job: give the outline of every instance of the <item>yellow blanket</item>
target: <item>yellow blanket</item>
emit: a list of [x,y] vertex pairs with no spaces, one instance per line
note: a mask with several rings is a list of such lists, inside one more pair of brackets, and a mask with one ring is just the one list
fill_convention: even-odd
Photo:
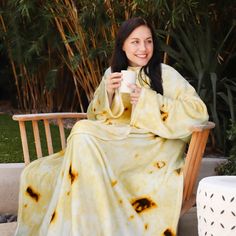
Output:
[[141,79],[136,68],[128,68],[137,71],[137,84],[143,87],[139,101],[136,107],[132,110],[129,100],[129,95],[116,93],[110,109],[105,87],[105,81],[111,69],[107,70],[88,108],[88,120],[79,121],[74,126],[69,137],[66,150],[40,159],[33,162],[25,168],[22,174],[19,199],[18,225],[16,233],[17,236],[154,236],[175,236],[181,207],[183,186],[183,178],[182,171],[185,142],[190,135],[189,126],[207,121],[208,117],[206,107],[190,84],[176,71],[172,67],[162,64],[162,71],[164,95],[158,94],[149,88],[149,82],[148,78]]

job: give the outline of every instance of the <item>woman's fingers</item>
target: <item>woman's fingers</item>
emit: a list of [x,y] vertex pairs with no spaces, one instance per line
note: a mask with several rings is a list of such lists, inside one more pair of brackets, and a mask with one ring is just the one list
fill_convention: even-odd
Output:
[[131,88],[132,92],[130,94],[130,100],[131,104],[137,104],[138,101],[141,93],[141,88],[136,85],[132,84],[130,84],[129,87]]
[[114,93],[114,90],[120,87],[121,82],[122,78],[121,75],[122,77],[122,73],[114,72],[116,73],[111,73],[111,75],[107,78],[106,83],[106,88],[108,93]]
[[109,85],[113,87],[113,88],[119,86],[121,81],[121,79],[119,78],[115,78],[111,79],[109,82],[108,80]]

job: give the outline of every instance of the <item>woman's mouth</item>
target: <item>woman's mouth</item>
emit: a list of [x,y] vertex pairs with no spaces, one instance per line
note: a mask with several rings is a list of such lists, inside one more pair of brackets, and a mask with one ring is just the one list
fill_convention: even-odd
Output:
[[147,54],[136,54],[136,57],[141,58],[142,58],[142,59],[147,57]]

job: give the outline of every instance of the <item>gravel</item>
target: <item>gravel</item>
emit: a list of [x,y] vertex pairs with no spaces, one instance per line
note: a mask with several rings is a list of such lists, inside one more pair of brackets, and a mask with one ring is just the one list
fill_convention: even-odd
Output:
[[0,217],[0,223],[6,223],[13,222],[17,221],[17,216],[16,215],[8,214],[1,214]]

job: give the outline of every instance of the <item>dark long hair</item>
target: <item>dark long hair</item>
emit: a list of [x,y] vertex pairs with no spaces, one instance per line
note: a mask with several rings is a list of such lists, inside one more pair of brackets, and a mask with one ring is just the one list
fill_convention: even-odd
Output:
[[152,27],[147,21],[142,18],[138,17],[136,17],[127,20],[123,22],[118,32],[115,43],[115,46],[111,60],[111,68],[112,72],[120,72],[121,70],[125,70],[128,68],[129,64],[128,59],[125,53],[122,48],[125,40],[126,40],[133,31],[135,29],[140,26],[144,25],[148,27],[150,30],[152,35],[153,45],[153,54],[151,58],[147,64],[142,69],[146,75],[150,78],[150,87],[158,93],[163,94],[162,80],[161,73],[161,63],[160,54],[158,50],[159,46],[158,45],[158,40]]

